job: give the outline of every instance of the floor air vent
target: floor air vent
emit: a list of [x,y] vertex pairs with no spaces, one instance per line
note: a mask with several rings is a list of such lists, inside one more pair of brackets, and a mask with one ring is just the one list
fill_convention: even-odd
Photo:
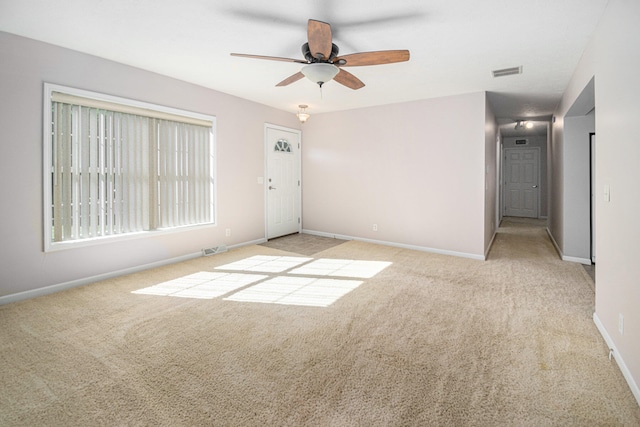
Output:
[[204,256],[208,256],[213,255],[219,253],[226,252],[228,248],[224,245],[214,247],[210,248],[206,248],[202,250]]

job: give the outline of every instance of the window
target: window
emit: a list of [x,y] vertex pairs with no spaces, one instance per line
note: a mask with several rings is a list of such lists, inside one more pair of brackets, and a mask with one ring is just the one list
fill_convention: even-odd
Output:
[[45,250],[84,245],[115,238],[169,230],[180,227],[215,224],[215,214],[213,117],[54,85],[45,84],[44,126]]
[[292,152],[291,147],[287,140],[285,139],[281,139],[277,141],[275,146],[274,147],[274,151],[277,152]]

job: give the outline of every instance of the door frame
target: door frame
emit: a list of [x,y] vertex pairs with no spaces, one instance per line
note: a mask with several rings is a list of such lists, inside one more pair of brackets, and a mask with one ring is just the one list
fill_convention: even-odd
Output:
[[537,175],[538,179],[537,190],[537,219],[541,219],[541,183],[540,168],[541,161],[540,156],[541,152],[540,147],[534,147],[530,146],[524,147],[504,147],[503,145],[502,150],[503,152],[502,159],[504,163],[501,167],[501,176],[500,180],[501,194],[501,218],[506,216],[506,205],[507,207],[506,199],[507,195],[505,190],[506,184],[506,169],[508,165],[507,156],[507,151],[530,150],[537,150]]
[[299,146],[296,154],[298,165],[298,169],[297,173],[299,178],[300,183],[298,186],[298,204],[297,208],[299,213],[298,234],[302,232],[302,164],[301,160],[302,134],[301,130],[265,122],[264,127],[263,146],[264,144],[264,172],[262,180],[264,200],[264,236],[265,240],[268,240],[269,231],[268,226],[269,223],[268,184],[269,158],[270,146],[268,139],[268,130],[272,129],[294,133],[298,135]]
[[596,188],[595,183],[595,176],[596,172],[595,167],[595,152],[596,136],[595,132],[589,132],[589,154],[590,188],[590,251],[592,264],[596,264],[596,238],[595,234],[596,228],[596,206],[595,199],[596,195],[595,192]]

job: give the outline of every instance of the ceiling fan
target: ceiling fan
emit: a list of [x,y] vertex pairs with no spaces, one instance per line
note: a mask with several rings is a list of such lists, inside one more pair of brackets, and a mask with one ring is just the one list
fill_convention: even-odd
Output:
[[330,24],[320,21],[309,19],[307,33],[309,41],[301,46],[304,60],[278,57],[231,53],[233,56],[307,64],[300,71],[288,77],[275,86],[286,86],[299,80],[306,76],[321,87],[325,83],[333,79],[339,83],[354,90],[362,88],[366,85],[352,74],[341,68],[352,66],[365,66],[385,64],[408,61],[411,53],[407,50],[392,50],[354,53],[338,57],[339,49],[332,41],[332,34]]

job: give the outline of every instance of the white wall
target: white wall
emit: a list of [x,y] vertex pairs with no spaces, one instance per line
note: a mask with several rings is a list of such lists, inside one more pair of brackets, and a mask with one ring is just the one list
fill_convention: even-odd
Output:
[[[640,17],[640,3],[636,0],[610,0],[601,22],[580,62],[556,112],[558,119],[553,128],[553,145],[562,144],[562,119],[595,75],[595,127],[597,136],[596,153],[596,231],[597,255],[595,310],[594,319],[607,343],[614,351],[614,355],[636,398],[640,402],[640,304],[640,222],[637,217],[640,210],[640,190],[638,192],[640,148],[638,141],[637,125],[640,114],[640,85],[637,80],[640,73]],[[562,210],[554,210],[554,220],[559,226],[552,229],[554,235],[562,230]],[[554,179],[554,201],[563,196],[562,180]],[[571,160],[554,151],[554,163],[562,161],[567,165]],[[603,200],[604,185],[610,186],[611,198],[609,202]],[[619,315],[624,317],[623,334],[619,330]]]
[[[487,153],[487,144],[495,145],[495,123],[487,125],[493,115],[487,111],[485,92],[312,116],[305,126],[303,148],[303,229],[311,231],[413,246],[428,250],[454,253],[458,255],[483,258],[485,249],[485,217],[493,213],[485,211],[486,199],[495,206],[495,190],[485,191],[485,181],[495,180],[495,153],[492,158],[490,175],[485,175],[485,163],[492,152]],[[372,224],[378,224],[378,232],[372,230]]]
[[[0,145],[2,152],[0,159],[0,198],[2,204],[0,218],[0,296],[76,281],[100,275],[197,253],[203,248],[222,244],[232,245],[264,238],[264,186],[256,185],[257,177],[264,175],[264,123],[269,122],[299,129],[295,115],[156,74],[43,43],[0,32]],[[44,81],[214,115],[217,119],[217,152],[218,226],[97,246],[43,253],[42,176],[42,110]],[[232,237],[224,237],[225,228],[232,228]]]
[[[0,297],[56,286],[61,287],[87,282],[98,277],[196,254],[203,248],[221,244],[232,245],[264,239],[264,191],[256,179],[264,174],[263,124],[267,122],[300,129],[295,115],[146,71],[44,43],[0,32],[0,87],[3,101],[0,105],[1,139],[0,180],[11,185],[0,186],[0,197],[4,201],[0,216]],[[495,230],[495,122],[483,92],[452,97],[315,116],[305,125],[303,141],[303,226],[307,229],[397,243],[482,259]],[[42,109],[44,81],[212,115],[217,117],[217,226],[49,253],[43,253],[42,160]],[[370,229],[374,222],[380,227],[376,234]],[[226,228],[233,230],[230,238],[223,235]]]
[[[629,369],[636,385],[640,383],[640,248],[640,192],[637,187],[640,180],[640,146],[637,127],[640,114],[640,48],[640,3],[636,0],[611,0],[596,36],[596,131],[597,135],[596,154],[596,193],[597,209],[596,234],[598,257],[596,284],[596,314],[611,337]],[[611,202],[604,202],[602,195],[605,184],[611,187]],[[618,331],[619,314],[624,315],[624,335]],[[636,398],[640,401],[640,391],[636,388]]]
[[[549,196],[548,229],[558,248],[561,252],[564,245],[563,237],[564,235],[564,186],[563,188],[564,175],[563,124],[562,110],[558,109],[555,116],[552,125],[548,148],[548,168]],[[563,100],[568,96],[566,91]]]
[[589,134],[595,131],[595,114],[590,114],[585,116],[569,117],[564,117],[564,132],[563,157],[568,160],[564,162],[563,187],[563,193],[564,219],[562,252],[565,259],[569,259],[587,264],[591,264],[591,221],[590,188],[590,138]]
[[579,110],[578,105],[585,105],[590,103],[583,98],[589,92],[584,90],[594,83],[596,52],[594,47],[595,35],[583,55],[554,114],[548,147],[549,193],[549,230],[558,247],[562,251],[565,245],[564,241],[566,221],[570,221],[565,214],[565,189],[563,185],[565,172],[565,162],[572,162],[571,158],[565,158],[564,139],[564,122],[565,116],[577,116]]
[[497,178],[499,170],[496,157],[499,144],[498,129],[496,119],[487,98],[485,96],[485,171],[485,219],[484,224],[485,236],[484,247],[486,256],[495,234],[497,226],[497,206],[496,202],[498,191]]

